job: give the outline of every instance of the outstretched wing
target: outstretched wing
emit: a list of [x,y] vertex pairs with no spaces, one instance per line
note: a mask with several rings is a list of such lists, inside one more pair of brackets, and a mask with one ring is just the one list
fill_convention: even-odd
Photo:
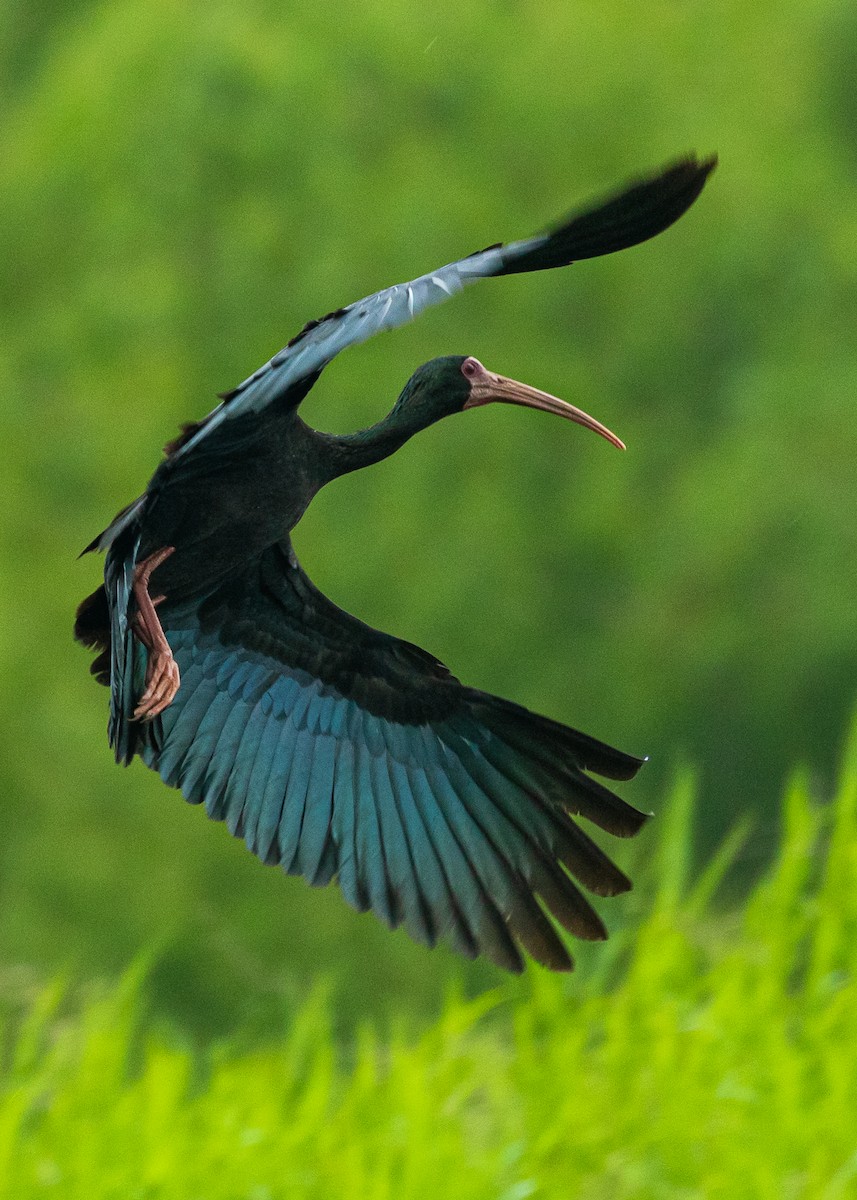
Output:
[[265,552],[250,571],[220,587],[199,605],[160,614],[182,674],[181,688],[169,708],[150,725],[136,725],[139,752],[147,764],[245,842],[259,858],[322,886],[336,877],[348,903],[360,911],[371,909],[391,927],[403,924],[413,938],[430,946],[446,935],[469,958],[482,953],[507,970],[522,970],[521,948],[552,969],[569,969],[572,961],[546,911],[579,938],[605,938],[604,926],[571,877],[599,896],[629,889],[626,878],[570,817],[577,813],[617,836],[636,834],[645,817],[588,776],[586,770],[619,780],[633,777],[642,761],[515,705],[461,685],[438,661],[416,647],[378,632],[338,609],[311,584],[286,542]]
[[232,417],[261,410],[304,378],[316,376],[342,349],[364,341],[379,332],[401,326],[426,309],[449,298],[477,279],[552,268],[633,246],[663,231],[683,214],[699,194],[716,160],[685,159],[634,185],[600,205],[569,217],[545,234],[480,251],[406,283],[395,285],[310,323],[275,356],[224,397],[223,403],[171,447],[176,456],[186,453],[218,425]]

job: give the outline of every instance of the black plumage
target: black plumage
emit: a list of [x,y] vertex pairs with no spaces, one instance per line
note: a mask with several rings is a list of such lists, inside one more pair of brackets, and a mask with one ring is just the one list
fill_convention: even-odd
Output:
[[482,952],[503,968],[521,970],[523,950],[554,969],[568,969],[572,960],[550,916],[579,938],[603,938],[604,925],[571,877],[596,895],[613,895],[631,884],[571,818],[579,815],[618,837],[635,834],[646,818],[585,773],[630,780],[643,761],[504,700],[462,685],[441,663],[417,647],[373,629],[336,607],[314,587],[295,558],[288,535],[319,488],[336,477],[385,458],[415,433],[442,417],[495,400],[546,408],[620,442],[593,419],[559,400],[490,373],[473,357],[438,358],[415,371],[388,417],[368,430],[339,438],[312,430],[299,418],[298,407],[329,360],[345,347],[401,323],[477,278],[545,269],[633,245],[665,229],[693,203],[714,163],[688,158],[534,239],[490,248],[310,322],[276,357],[225,396],[220,406],[170,444],[146,491],[87,548],[107,550],[104,584],[79,608],[75,636],[100,651],[91,670],[111,691],[109,737],[118,761],[128,763],[135,754],[247,844],[256,856],[321,886],[336,878],[347,900],[431,947],[443,936],[470,958]]

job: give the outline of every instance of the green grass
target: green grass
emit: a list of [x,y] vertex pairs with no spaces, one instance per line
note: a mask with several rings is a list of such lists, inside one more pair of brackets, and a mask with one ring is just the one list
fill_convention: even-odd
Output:
[[857,739],[833,803],[817,806],[799,778],[785,796],[783,842],[775,864],[737,912],[713,912],[712,896],[741,839],[738,833],[700,878],[691,869],[692,790],[685,781],[674,791],[650,878],[657,880],[644,921],[594,953],[571,979],[531,970],[523,980],[474,1000],[451,997],[439,1019],[422,1031],[362,1032],[345,1046],[334,1039],[322,989],[290,1020],[279,1043],[254,1049],[222,1044],[206,1053],[190,1050],[173,1031],[149,1027],[140,1006],[146,971],[133,969],[115,989],[74,1004],[59,986],[47,990],[8,1037],[0,1113],[0,1192],[3,1196],[122,1197],[238,1198],[347,1197],[374,1200],[450,1197],[522,1200],[526,1197],[627,1200],[707,1197],[838,1200],[857,1191]]

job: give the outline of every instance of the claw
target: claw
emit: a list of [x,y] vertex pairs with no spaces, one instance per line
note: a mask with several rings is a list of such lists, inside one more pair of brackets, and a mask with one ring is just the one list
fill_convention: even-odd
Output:
[[180,687],[180,672],[157,615],[156,607],[166,598],[162,595],[152,598],[148,592],[149,577],[158,565],[173,553],[175,547],[166,547],[136,565],[133,589],[137,605],[137,612],[134,619],[135,632],[149,651],[145,682],[146,686],[133,715],[136,720],[151,721],[171,704]]
[[146,676],[146,688],[133,714],[135,720],[151,721],[171,704],[180,687],[180,671],[170,649],[150,651],[149,661]]

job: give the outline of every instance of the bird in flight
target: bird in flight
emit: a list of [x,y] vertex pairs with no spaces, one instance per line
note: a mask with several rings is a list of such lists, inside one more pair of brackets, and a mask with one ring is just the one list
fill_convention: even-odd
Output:
[[487,370],[475,356],[437,357],[414,371],[387,417],[370,428],[342,437],[316,431],[303,422],[297,409],[329,362],[343,349],[403,324],[478,279],[559,267],[635,245],[665,230],[694,203],[716,161],[687,157],[535,237],[488,248],[309,322],[285,347],[170,444],[146,489],[86,549],[106,551],[104,583],[79,606],[74,635],[98,654],[90,670],[110,690],[109,741],[120,764],[138,756],[191,803],[201,804],[260,858],[321,887],[335,878],[348,902],[431,947],[443,937],[468,958],[483,954],[503,969],[522,971],[524,952],[554,970],[570,970],[573,961],[555,923],[582,939],[606,938],[605,926],[576,883],[599,897],[625,892],[631,883],[574,820],[576,815],[619,837],[634,835],[647,817],[591,777],[630,780],[644,761],[510,702],[462,684],[433,655],[370,627],[335,606],[313,585],[295,556],[289,536],[316,492],[333,479],[386,458],[416,433],[444,417],[498,401],[535,408],[569,419],[622,447],[615,434],[572,404]]

